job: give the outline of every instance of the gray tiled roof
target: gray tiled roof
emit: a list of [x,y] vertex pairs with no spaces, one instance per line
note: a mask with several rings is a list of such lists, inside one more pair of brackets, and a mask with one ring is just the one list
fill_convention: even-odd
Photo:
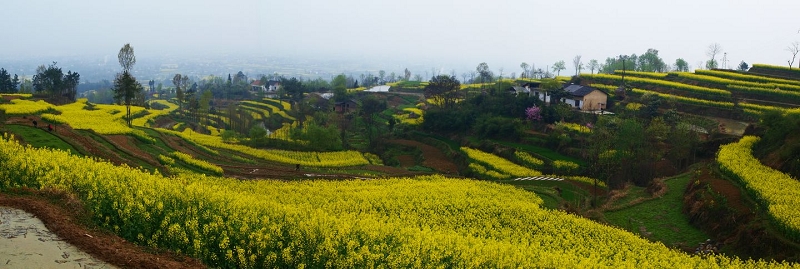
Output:
[[592,87],[572,84],[566,87],[564,90],[574,96],[585,96],[597,89]]

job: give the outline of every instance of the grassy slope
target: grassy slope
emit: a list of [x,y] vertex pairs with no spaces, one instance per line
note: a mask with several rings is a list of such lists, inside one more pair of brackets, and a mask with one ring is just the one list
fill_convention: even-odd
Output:
[[40,128],[30,127],[32,126],[17,125],[11,124],[4,127],[9,131],[21,137],[26,142],[32,146],[38,148],[43,148],[43,147],[68,151],[77,156],[81,156],[78,150],[57,136],[50,133]]
[[[544,200],[543,207],[551,209],[557,209],[561,208],[562,203],[572,203],[572,204],[584,202],[588,198],[590,198],[590,193],[578,187],[571,183],[563,181],[534,181],[530,180],[522,181],[516,181],[510,180],[506,181],[500,181],[535,193]],[[557,187],[562,190],[562,194],[559,196],[555,188]]]
[[682,213],[683,203],[683,192],[692,177],[688,174],[665,180],[668,190],[664,196],[615,211],[605,213],[606,220],[614,225],[628,230],[634,233],[651,232],[650,239],[660,241],[669,246],[692,246],[704,241],[708,238],[706,234],[690,224],[688,218]]

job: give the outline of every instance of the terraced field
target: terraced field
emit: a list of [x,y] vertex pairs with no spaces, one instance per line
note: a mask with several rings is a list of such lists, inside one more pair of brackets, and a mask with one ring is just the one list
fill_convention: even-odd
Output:
[[[683,72],[657,73],[625,71],[625,83],[631,88],[629,95],[637,97],[647,94],[654,94],[675,104],[677,109],[687,113],[753,121],[765,111],[777,110],[789,113],[800,113],[800,81],[782,77],[771,76],[760,70],[771,69],[762,65],[756,65],[762,67],[754,68],[753,72],[737,72],[730,70],[698,70],[693,73]],[[614,75],[598,74],[581,74],[583,84],[610,91],[617,88],[622,81],[622,70],[617,70]]]

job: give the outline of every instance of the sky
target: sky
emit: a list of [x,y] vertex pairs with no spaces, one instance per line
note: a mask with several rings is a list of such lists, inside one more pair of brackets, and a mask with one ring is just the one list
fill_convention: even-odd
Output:
[[682,0],[660,1],[626,0],[587,1],[569,0],[509,0],[487,1],[459,0],[413,0],[395,1],[373,0],[230,0],[146,0],[126,1],[104,0],[5,0],[0,9],[0,25],[4,26],[4,37],[0,43],[0,64],[3,59],[71,55],[110,55],[112,60],[124,43],[131,43],[138,59],[158,58],[165,55],[208,56],[240,55],[247,57],[300,57],[324,60],[348,60],[380,66],[391,63],[421,63],[448,73],[453,69],[459,73],[473,70],[481,62],[486,62],[496,74],[502,67],[505,75],[521,72],[520,63],[526,62],[542,69],[562,59],[568,64],[563,74],[574,74],[572,59],[580,54],[584,63],[594,58],[602,63],[606,58],[622,54],[641,54],[654,47],[668,64],[682,57],[693,67],[708,59],[706,49],[713,43],[720,44],[732,67],[740,62],[785,65],[792,55],[786,49],[793,42],[800,41],[798,13],[800,4],[799,0]]

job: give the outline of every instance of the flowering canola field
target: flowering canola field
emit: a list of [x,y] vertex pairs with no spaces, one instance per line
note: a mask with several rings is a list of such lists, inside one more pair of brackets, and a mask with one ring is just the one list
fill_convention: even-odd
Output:
[[10,101],[10,104],[4,104],[0,105],[0,110],[3,110],[6,114],[11,115],[24,115],[35,114],[46,111],[55,107],[53,105],[41,100],[37,101],[33,101],[21,99],[14,99]]
[[717,155],[717,161],[722,169],[742,181],[749,193],[755,197],[763,206],[767,207],[769,215],[782,231],[788,236],[796,241],[800,241],[800,211],[796,210],[800,207],[800,198],[798,194],[800,190],[800,181],[762,164],[759,160],[752,155],[752,147],[760,138],[753,136],[745,136],[738,142],[722,146]]
[[431,176],[415,178],[397,178],[367,181],[248,181],[200,176],[167,178],[137,170],[70,155],[64,152],[24,147],[8,139],[0,139],[0,189],[27,187],[39,189],[52,188],[75,194],[94,215],[95,222],[136,243],[170,250],[199,258],[212,267],[265,268],[326,267],[472,267],[487,268],[508,267],[705,268],[731,267],[748,268],[788,266],[792,265],[739,260],[718,255],[705,258],[689,255],[643,239],[631,233],[559,211],[550,211],[540,207],[542,200],[533,194],[513,187],[487,182]]
[[[131,135],[143,141],[155,142],[155,139],[149,136],[143,131],[129,127],[125,122],[126,107],[121,105],[114,105],[94,104],[94,110],[86,110],[87,99],[80,99],[74,103],[59,106],[55,106],[43,101],[34,102],[26,100],[16,99],[10,104],[0,105],[0,108],[10,114],[21,115],[32,114],[54,110],[60,113],[41,113],[42,118],[49,121],[68,125],[75,129],[83,129],[92,130],[100,134],[108,135],[119,134]],[[219,136],[213,136],[196,133],[189,130],[182,133],[164,129],[157,130],[179,136],[210,152],[217,153],[208,147],[228,149],[266,160],[289,164],[299,164],[304,166],[321,167],[339,167],[365,165],[370,163],[358,151],[323,152],[302,152],[296,151],[256,149],[242,145],[225,143]],[[177,109],[177,105],[161,100],[155,101],[168,108],[161,110],[146,110],[141,107],[131,106],[131,115],[143,115],[132,120],[133,126],[147,126],[150,120],[162,115],[168,114]],[[280,112],[284,113],[276,108]]]
[[178,136],[202,146],[232,150],[237,152],[266,160],[288,164],[299,164],[303,166],[322,167],[339,167],[365,165],[370,163],[359,151],[314,152],[292,151],[272,149],[259,149],[237,144],[232,144],[223,142],[221,137],[202,134],[194,132],[188,129],[183,132],[176,132],[171,130],[161,129],[157,129],[161,132],[172,134]]
[[[485,152],[467,147],[461,147],[461,151],[465,153],[474,162],[470,164],[470,168],[479,173],[498,179],[504,179],[512,176],[515,177],[526,177],[543,175],[541,172],[519,165],[490,153]],[[487,165],[490,168],[482,168]]]

